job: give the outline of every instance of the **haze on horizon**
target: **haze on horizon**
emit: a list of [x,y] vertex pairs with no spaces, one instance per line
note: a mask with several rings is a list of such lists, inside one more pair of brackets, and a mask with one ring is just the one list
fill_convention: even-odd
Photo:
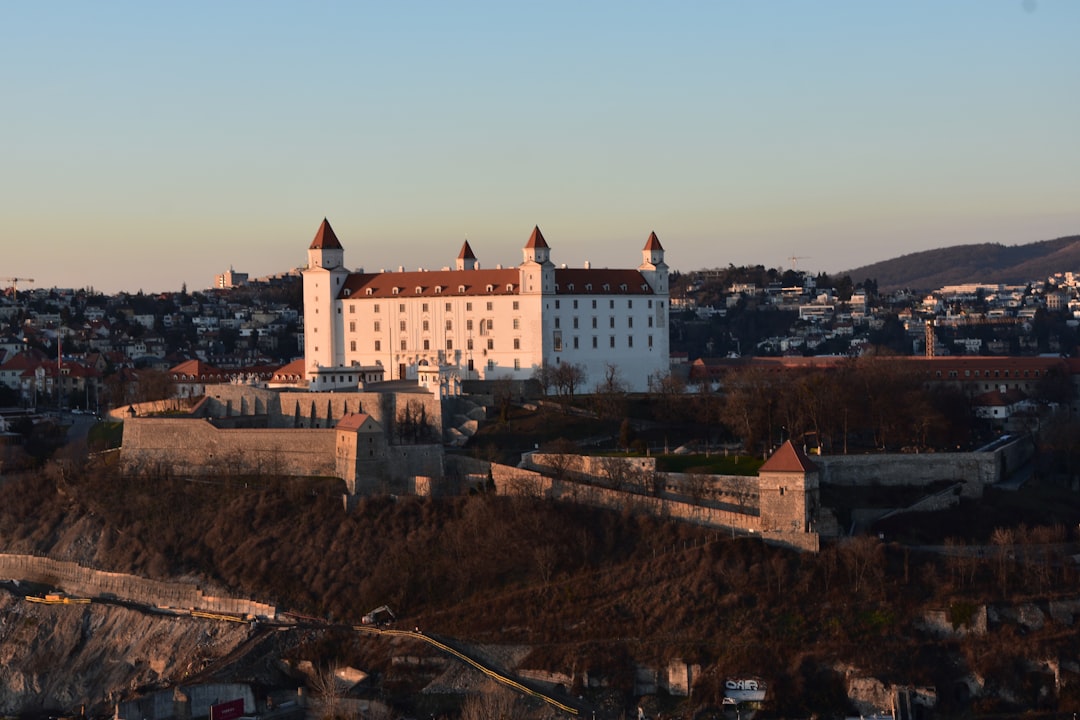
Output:
[[924,249],[977,242],[1024,243],[1080,233],[1080,42],[1080,4],[1063,0],[970,0],[901,3],[557,2],[467,2],[6,3],[0,6],[0,58],[6,134],[0,175],[2,276],[33,277],[36,287],[93,287],[106,292],[202,289],[230,265],[255,277],[299,267],[321,219],[327,216],[345,247],[347,265],[371,270],[449,266],[467,237],[484,267],[517,264],[533,225],[541,226],[556,264],[635,267],[649,231],[658,232],[674,270],[756,263],[810,270],[834,272]]

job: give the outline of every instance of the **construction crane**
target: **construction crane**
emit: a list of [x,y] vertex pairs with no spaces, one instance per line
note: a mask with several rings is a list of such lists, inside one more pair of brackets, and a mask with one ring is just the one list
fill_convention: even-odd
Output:
[[17,294],[17,282],[26,282],[33,283],[34,279],[30,278],[12,277],[6,277],[4,278],[0,278],[0,282],[10,283],[11,292],[13,297]]

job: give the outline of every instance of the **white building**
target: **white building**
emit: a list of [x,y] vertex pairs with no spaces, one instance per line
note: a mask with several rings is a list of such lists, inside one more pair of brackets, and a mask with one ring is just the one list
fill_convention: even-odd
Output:
[[460,379],[528,379],[544,363],[552,367],[569,362],[585,370],[584,389],[602,382],[608,365],[617,366],[620,379],[632,391],[646,391],[650,376],[661,376],[669,372],[668,312],[669,308],[668,266],[664,263],[664,249],[654,232],[650,234],[642,251],[642,263],[635,269],[556,268],[550,258],[550,248],[537,227],[523,249],[523,262],[516,268],[481,269],[468,241],[464,243],[453,270],[365,273],[344,268],[344,249],[325,218],[308,250],[308,267],[303,273],[305,374],[313,391],[354,385],[359,368],[378,366],[384,369],[388,380],[417,379],[420,367],[440,367],[457,373]]

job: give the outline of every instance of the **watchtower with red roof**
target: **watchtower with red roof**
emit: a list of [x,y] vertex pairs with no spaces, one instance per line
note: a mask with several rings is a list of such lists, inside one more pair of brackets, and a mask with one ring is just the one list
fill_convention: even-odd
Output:
[[759,468],[760,515],[762,530],[767,533],[804,533],[815,532],[815,521],[820,503],[819,476],[818,468],[801,449],[788,440]]

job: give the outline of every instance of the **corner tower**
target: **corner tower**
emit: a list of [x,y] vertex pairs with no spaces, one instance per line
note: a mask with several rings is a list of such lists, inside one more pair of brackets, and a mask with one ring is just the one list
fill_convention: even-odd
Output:
[[332,368],[344,365],[344,350],[343,329],[335,311],[341,308],[338,297],[349,274],[343,263],[344,250],[328,221],[324,218],[308,250],[308,267],[303,271],[305,376],[311,381],[321,368]]
[[537,225],[535,226],[529,240],[523,249],[523,262],[520,267],[521,273],[521,293],[526,294],[549,294],[555,292],[554,283],[554,266],[550,259],[550,249]]

